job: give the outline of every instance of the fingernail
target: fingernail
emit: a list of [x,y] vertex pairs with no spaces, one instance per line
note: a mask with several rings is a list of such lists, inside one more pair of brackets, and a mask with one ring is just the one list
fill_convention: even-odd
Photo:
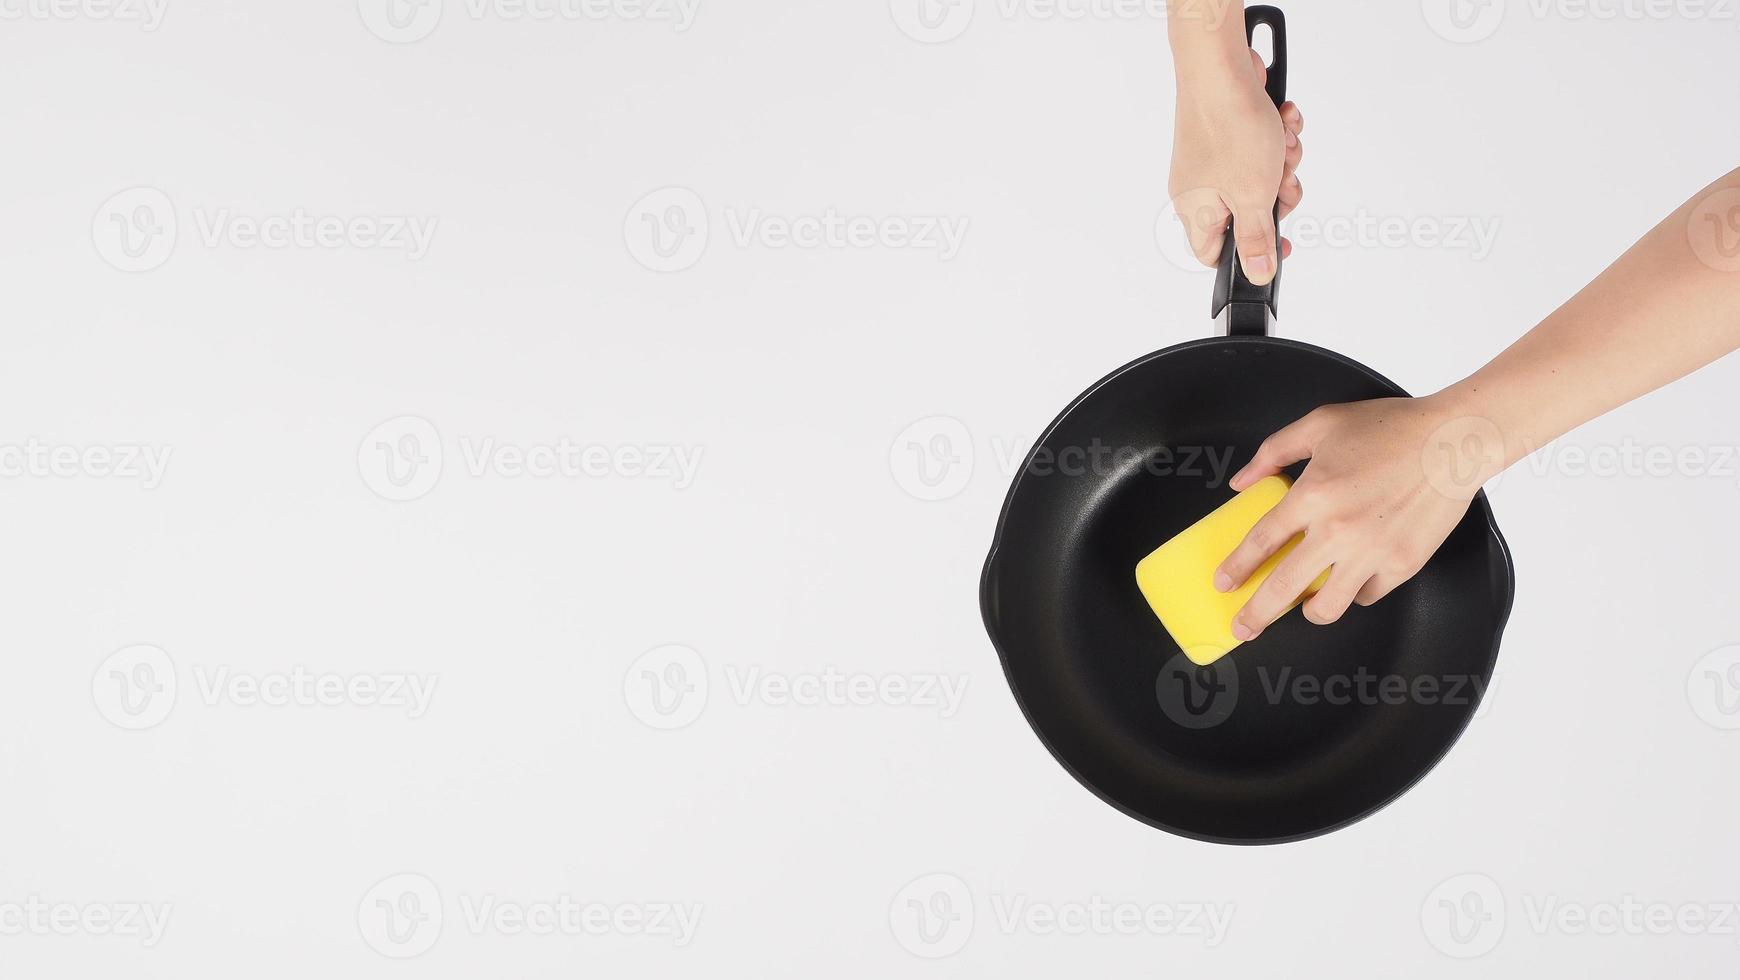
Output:
[[1222,571],[1217,571],[1214,577],[1214,588],[1218,591],[1223,593],[1230,591],[1234,588],[1234,584],[1230,576],[1226,573]]
[[1252,277],[1269,275],[1272,270],[1274,262],[1267,254],[1250,257],[1247,263],[1247,275]]
[[1242,622],[1235,621],[1232,628],[1233,633],[1235,637],[1242,642],[1251,640],[1257,634]]

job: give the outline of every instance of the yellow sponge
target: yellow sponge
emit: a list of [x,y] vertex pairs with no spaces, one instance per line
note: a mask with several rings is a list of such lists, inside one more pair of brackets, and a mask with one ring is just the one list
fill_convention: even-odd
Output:
[[[1135,568],[1136,583],[1156,615],[1188,658],[1198,665],[1210,665],[1239,645],[1231,630],[1232,619],[1282,559],[1300,540],[1296,536],[1265,562],[1241,588],[1227,594],[1216,591],[1212,583],[1215,570],[1264,514],[1280,502],[1292,484],[1287,477],[1279,475],[1263,478],[1146,556]],[[1328,578],[1327,570],[1294,602],[1294,606],[1320,589]]]

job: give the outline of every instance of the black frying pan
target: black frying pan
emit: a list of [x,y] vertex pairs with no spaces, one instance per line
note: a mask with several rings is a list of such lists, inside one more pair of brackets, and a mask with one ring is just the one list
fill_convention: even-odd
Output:
[[[1372,607],[1354,607],[1334,626],[1315,626],[1294,611],[1211,667],[1190,665],[1150,610],[1134,581],[1134,567],[1146,553],[1233,496],[1224,483],[1268,435],[1324,404],[1407,394],[1371,369],[1332,351],[1271,336],[1276,289],[1252,286],[1239,270],[1229,232],[1211,309],[1226,335],[1172,346],[1126,365],[1091,387],[1062,412],[1040,439],[1010,488],[981,580],[982,615],[1017,700],[1042,742],[1071,774],[1117,809],[1158,828],[1196,839],[1228,843],[1275,843],[1312,837],[1356,822],[1398,797],[1437,763],[1467,726],[1489,681],[1514,592],[1512,561],[1483,492],[1423,571]],[[1273,6],[1247,9],[1247,32],[1268,24],[1275,44],[1268,93],[1279,106],[1285,87],[1285,22]]]

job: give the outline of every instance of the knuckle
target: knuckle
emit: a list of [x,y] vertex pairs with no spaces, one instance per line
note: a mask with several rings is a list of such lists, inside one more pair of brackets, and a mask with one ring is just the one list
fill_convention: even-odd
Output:
[[1268,243],[1272,236],[1272,232],[1267,223],[1255,223],[1248,220],[1237,225],[1234,232],[1235,240],[1242,245],[1260,245]]
[[1260,522],[1251,529],[1246,538],[1246,547],[1240,549],[1235,554],[1240,557],[1249,557],[1258,552],[1266,552],[1273,549],[1276,544],[1277,533],[1273,525]]
[[1410,576],[1425,563],[1412,545],[1404,542],[1390,546],[1387,557],[1387,564],[1404,578]]
[[1286,568],[1277,568],[1268,578],[1265,584],[1271,589],[1271,594],[1277,594],[1291,598],[1296,597],[1303,586],[1296,571]]
[[1316,522],[1313,529],[1316,533],[1330,539],[1340,539],[1348,537],[1356,526],[1354,522],[1341,515],[1331,515],[1323,518]]

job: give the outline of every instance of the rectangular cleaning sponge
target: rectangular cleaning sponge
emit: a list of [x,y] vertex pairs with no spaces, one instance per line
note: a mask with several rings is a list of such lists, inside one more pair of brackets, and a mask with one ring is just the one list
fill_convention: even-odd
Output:
[[[1217,592],[1212,584],[1215,570],[1263,515],[1280,502],[1292,484],[1288,478],[1277,474],[1258,481],[1142,559],[1135,569],[1136,583],[1155,614],[1187,657],[1198,665],[1210,665],[1240,644],[1230,629],[1235,615],[1300,538],[1295,537],[1268,559],[1241,588],[1229,593]],[[1319,590],[1328,576],[1326,570],[1293,605]]]

